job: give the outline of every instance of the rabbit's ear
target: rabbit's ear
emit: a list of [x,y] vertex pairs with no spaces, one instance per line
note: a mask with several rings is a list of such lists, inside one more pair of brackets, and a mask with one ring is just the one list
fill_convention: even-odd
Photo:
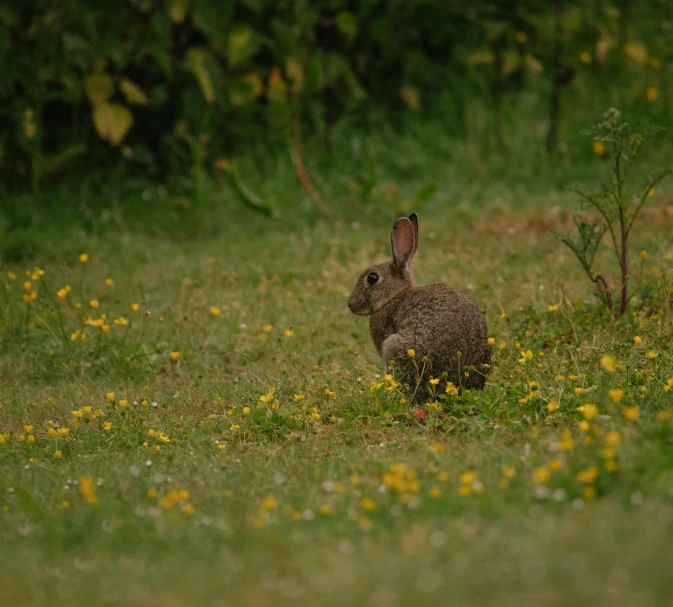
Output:
[[413,235],[413,240],[414,242],[412,251],[409,260],[410,263],[417,251],[419,242],[419,232],[418,217],[416,213],[412,213],[408,218],[411,223]]
[[408,218],[404,217],[397,220],[392,229],[391,240],[394,264],[399,267],[404,267],[408,265],[414,250],[414,238],[412,224]]

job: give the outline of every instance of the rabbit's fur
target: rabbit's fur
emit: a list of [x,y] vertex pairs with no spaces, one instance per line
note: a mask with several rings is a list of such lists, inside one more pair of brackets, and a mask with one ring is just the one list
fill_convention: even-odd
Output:
[[[362,273],[348,301],[349,309],[357,315],[370,315],[370,333],[377,351],[382,357],[387,370],[392,362],[399,381],[413,393],[418,381],[418,375],[424,364],[422,358],[427,357],[428,361],[416,395],[418,401],[428,397],[429,386],[428,381],[431,377],[440,378],[445,371],[448,380],[458,388],[482,389],[490,368],[491,355],[486,324],[482,313],[470,297],[449,285],[440,283],[417,288],[411,268],[411,263],[418,245],[418,219],[415,213],[408,218],[404,217],[397,220],[391,234],[393,261],[370,267]],[[408,352],[411,348],[416,352],[413,361]],[[443,390],[446,384],[443,380],[436,390]]]

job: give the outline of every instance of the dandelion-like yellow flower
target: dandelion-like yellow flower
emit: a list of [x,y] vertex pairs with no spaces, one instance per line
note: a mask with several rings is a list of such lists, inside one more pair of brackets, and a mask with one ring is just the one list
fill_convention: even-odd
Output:
[[596,417],[598,413],[598,409],[596,405],[587,403],[577,408],[582,414],[585,420],[590,421]]
[[124,399],[120,399],[122,400],[119,400],[118,404],[121,409],[125,409],[128,408],[128,400]]
[[627,421],[638,421],[640,414],[640,410],[638,406],[628,406],[623,409],[622,414]]
[[495,343],[495,338],[493,337],[489,337],[487,341],[487,342],[489,346],[493,346]]
[[550,414],[554,412],[559,408],[559,404],[557,400],[551,400],[547,405],[547,410]]
[[477,474],[473,471],[467,471],[460,474],[459,480],[462,485],[472,485],[477,479]]
[[457,396],[459,393],[458,389],[452,382],[448,381],[447,380],[446,389],[446,393],[453,396]]
[[267,496],[262,500],[261,507],[266,510],[275,510],[278,504],[276,498],[275,498],[271,496]]
[[435,386],[439,384],[440,380],[439,378],[431,378],[429,381],[429,383],[433,386]]
[[579,58],[582,63],[586,65],[591,64],[592,60],[592,56],[589,52],[585,51],[584,51],[579,54]]
[[522,31],[518,31],[515,36],[517,42],[521,43],[519,44],[524,44],[528,41],[528,37],[526,33]]
[[259,400],[264,403],[269,403],[273,401],[274,397],[275,389],[271,387],[265,395],[260,396]]
[[130,306],[131,311],[136,312],[138,312],[140,307],[139,304],[135,303],[131,303]]
[[593,466],[582,471],[577,474],[577,479],[581,482],[585,484],[591,484],[595,483],[598,475],[598,471],[597,467]]
[[592,147],[595,154],[601,156],[605,154],[606,152],[606,148],[605,144],[601,141],[595,141]]
[[657,87],[651,86],[646,89],[646,94],[647,100],[651,103],[655,103],[657,100],[659,96],[659,91]]
[[212,316],[219,316],[221,313],[221,309],[215,306],[210,306],[209,311]]
[[563,451],[568,452],[573,450],[575,446],[575,442],[569,429],[567,428],[562,430],[560,440],[558,444],[559,449]]
[[616,359],[610,355],[604,354],[600,360],[601,367],[607,372],[612,373],[616,370]]
[[172,351],[169,355],[171,361],[176,362],[179,360],[181,355],[179,351]]
[[545,484],[549,483],[550,479],[550,473],[549,469],[545,466],[541,466],[535,468],[533,472],[533,482],[536,484]]
[[56,450],[53,454],[53,458],[56,459],[60,459],[62,456],[62,450]]
[[91,476],[79,476],[79,489],[86,502],[90,505],[94,505],[98,504],[98,499],[96,495],[96,491],[95,484]]
[[515,478],[517,474],[517,472],[515,468],[510,466],[506,466],[502,468],[502,473],[505,478],[510,479],[510,480]]
[[105,285],[108,287],[112,287],[114,283],[112,279],[111,278],[107,278],[105,281]]
[[429,493],[430,497],[434,498],[436,499],[441,497],[442,493],[441,489],[438,487],[434,486],[430,488]]
[[294,334],[294,332],[292,330],[286,329],[284,331],[284,337],[287,338],[291,338]]
[[115,399],[115,393],[113,392],[110,392],[106,393],[106,400],[109,402],[113,402]]
[[415,350],[413,349],[409,349],[407,350],[407,354],[410,358],[414,358],[416,355]]
[[658,357],[658,353],[653,351],[649,351],[646,353],[646,357],[649,359],[653,359],[657,357]]
[[263,332],[268,334],[269,332],[270,334],[273,329],[273,325],[269,324],[267,324],[262,326],[262,330]]
[[558,458],[555,458],[549,461],[549,467],[550,467],[552,471],[556,471],[560,470],[563,466],[563,460],[562,460]]
[[559,307],[557,304],[551,304],[553,305],[549,305],[547,309],[549,313],[550,312],[553,312],[558,311]]
[[110,431],[113,425],[111,421],[107,421],[103,423],[103,427],[102,425],[104,431]]
[[100,306],[99,301],[96,299],[91,299],[89,303],[90,307],[94,309],[98,309]]
[[673,390],[673,378],[669,378],[666,383],[663,387],[664,392],[668,392],[672,390]]
[[612,389],[608,390],[608,395],[611,400],[615,403],[619,403],[620,402],[624,395],[624,390],[622,389]]
[[371,511],[375,509],[376,505],[376,504],[373,499],[367,498],[362,498],[360,501],[360,505],[363,509],[367,511]]
[[533,359],[533,352],[529,349],[525,351],[522,350],[522,357],[517,361],[521,364],[525,364],[528,361]]
[[89,255],[85,253],[83,253],[79,255],[79,259],[81,263],[87,263],[89,259]]
[[635,345],[639,346],[642,342],[642,340],[640,336],[634,336],[633,340]]

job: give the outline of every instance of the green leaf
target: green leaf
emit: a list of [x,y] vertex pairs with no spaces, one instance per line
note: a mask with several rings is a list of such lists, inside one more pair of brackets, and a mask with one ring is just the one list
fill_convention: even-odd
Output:
[[85,81],[85,90],[90,103],[94,106],[101,104],[106,103],[114,91],[114,83],[110,75],[104,74],[90,74]]
[[186,60],[188,64],[192,69],[197,79],[200,88],[205,99],[208,104],[212,104],[215,100],[215,91],[213,83],[209,73],[206,67],[206,61],[209,56],[208,50],[202,47],[193,47],[188,50],[186,56]]
[[236,27],[229,36],[227,48],[227,58],[230,66],[235,66],[239,64],[256,53],[260,46],[260,39],[250,27],[245,25]]
[[125,97],[127,102],[132,105],[149,105],[149,99],[138,85],[126,78],[121,80],[119,87]]
[[94,107],[93,116],[93,120],[96,130],[103,140],[107,141],[111,145],[116,147],[122,142],[133,123],[133,116],[129,110],[124,106],[117,104],[102,103]]
[[348,43],[352,43],[357,34],[357,21],[355,17],[351,12],[345,11],[338,13],[335,19],[336,25],[340,32],[341,32],[346,36]]

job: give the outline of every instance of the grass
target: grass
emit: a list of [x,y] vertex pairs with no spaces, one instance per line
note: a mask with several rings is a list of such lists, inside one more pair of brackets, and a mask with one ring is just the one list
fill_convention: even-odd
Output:
[[[468,292],[486,312],[495,352],[492,374],[484,392],[442,397],[418,412],[403,403],[381,372],[364,320],[350,315],[345,302],[356,278],[366,265],[388,257],[388,232],[397,211],[379,204],[361,220],[306,223],[250,217],[218,223],[217,238],[175,239],[128,221],[120,210],[114,222],[85,231],[61,228],[38,246],[36,259],[6,263],[0,274],[0,450],[0,603],[8,605],[374,605],[435,604],[450,595],[456,604],[574,604],[656,605],[666,603],[673,587],[668,571],[673,535],[673,350],[671,336],[673,222],[669,193],[658,191],[633,232],[634,297],[629,315],[615,322],[603,309],[568,252],[548,235],[548,229],[569,229],[565,194],[524,192],[512,185],[473,206],[453,197],[441,181],[421,213],[421,243],[415,270],[420,284],[444,280]],[[26,305],[23,293],[38,294]],[[57,291],[70,286],[62,301]]]

